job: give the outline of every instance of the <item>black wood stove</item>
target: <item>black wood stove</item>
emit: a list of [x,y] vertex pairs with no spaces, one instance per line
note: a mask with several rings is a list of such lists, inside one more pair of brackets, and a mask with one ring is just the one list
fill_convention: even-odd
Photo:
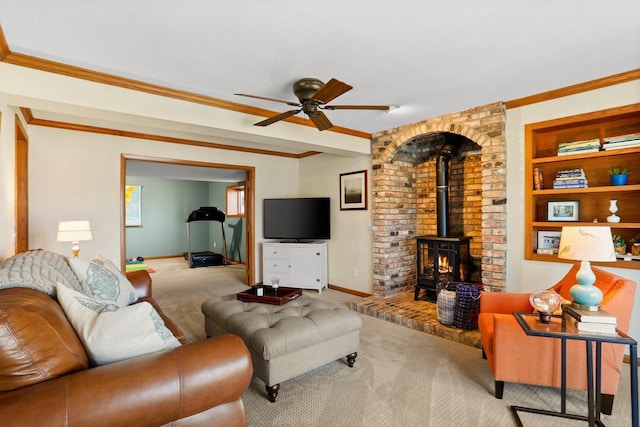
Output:
[[471,267],[470,244],[471,237],[460,236],[456,237],[449,237],[449,209],[448,205],[449,191],[449,183],[448,168],[450,160],[454,157],[458,147],[454,144],[446,142],[439,151],[436,162],[436,195],[437,217],[437,236],[417,236],[417,278],[414,296],[414,300],[419,300],[421,288],[426,291],[426,300],[436,301],[437,291],[437,283],[442,282],[468,281]]

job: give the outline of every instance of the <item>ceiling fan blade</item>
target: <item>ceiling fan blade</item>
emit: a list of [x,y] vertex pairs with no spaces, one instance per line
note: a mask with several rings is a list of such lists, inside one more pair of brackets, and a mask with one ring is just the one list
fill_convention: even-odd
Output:
[[314,116],[310,117],[309,117],[320,131],[332,128],[334,126],[333,125],[326,115],[323,112],[319,111]]
[[298,109],[300,110],[291,110],[277,115],[269,118],[260,122],[254,124],[254,126],[267,126],[274,123],[287,118],[296,114],[302,111],[302,109]]
[[344,110],[348,109],[353,110],[376,110],[387,111],[391,109],[391,107],[387,105],[326,105],[319,108],[330,110]]
[[327,103],[339,96],[352,89],[353,87],[334,78],[333,78],[323,86],[313,95],[312,99],[316,100],[323,104]]
[[302,105],[301,104],[289,101],[266,97],[247,94],[239,93],[234,93],[234,95],[247,97],[264,100],[282,103],[292,106],[300,107]]

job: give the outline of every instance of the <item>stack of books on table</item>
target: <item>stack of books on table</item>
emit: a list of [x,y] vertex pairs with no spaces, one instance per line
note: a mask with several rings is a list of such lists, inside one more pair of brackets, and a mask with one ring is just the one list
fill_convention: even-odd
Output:
[[588,181],[582,168],[578,168],[574,169],[570,169],[557,171],[555,179],[553,182],[553,188],[556,189],[579,188],[584,188],[588,187]]
[[640,147],[640,132],[614,137],[610,137],[604,138],[604,142],[602,146],[603,150],[611,150],[631,148],[636,147]]
[[594,311],[590,311],[577,308],[570,304],[564,304],[562,308],[565,320],[575,326],[579,333],[595,333],[616,334],[617,318],[616,316],[603,310]]
[[601,150],[600,144],[600,140],[598,137],[593,139],[563,143],[558,144],[558,156],[569,155],[581,154],[586,153],[597,152]]

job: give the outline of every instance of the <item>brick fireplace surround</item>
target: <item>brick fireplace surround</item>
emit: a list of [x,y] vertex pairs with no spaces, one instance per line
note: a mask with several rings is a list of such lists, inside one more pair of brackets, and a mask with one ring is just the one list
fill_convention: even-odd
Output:
[[506,285],[506,168],[505,109],[503,103],[494,103],[377,133],[372,136],[373,276],[373,291],[375,296],[386,298],[414,289],[416,281],[416,235],[436,235],[436,208],[435,163],[438,150],[446,140],[460,146],[458,153],[450,163],[449,215],[451,235],[463,235],[472,237],[470,248],[477,275],[468,280],[482,282],[486,287],[501,291]]

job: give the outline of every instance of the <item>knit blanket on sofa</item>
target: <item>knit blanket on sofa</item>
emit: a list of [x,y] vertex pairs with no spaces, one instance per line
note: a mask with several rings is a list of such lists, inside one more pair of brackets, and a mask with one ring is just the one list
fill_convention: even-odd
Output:
[[79,292],[84,292],[81,284],[68,264],[64,256],[53,252],[42,250],[32,250],[12,256],[0,264],[0,289],[16,287],[32,288],[55,297],[56,289],[56,283],[60,283]]

